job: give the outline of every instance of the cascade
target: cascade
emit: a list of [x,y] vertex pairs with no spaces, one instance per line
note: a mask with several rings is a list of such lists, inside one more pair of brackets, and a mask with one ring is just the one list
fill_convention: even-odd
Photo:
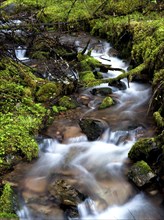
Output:
[[[127,156],[130,149],[137,139],[138,129],[143,129],[146,136],[149,131],[151,124],[149,117],[146,117],[146,107],[151,94],[151,89],[149,85],[132,82],[129,88],[122,90],[112,87],[113,93],[119,100],[117,104],[109,108],[100,111],[96,109],[97,104],[96,99],[89,105],[90,109],[85,114],[104,119],[109,122],[109,127],[99,139],[95,141],[89,142],[85,135],[71,140],[66,143],[60,143],[56,140],[48,139],[43,139],[40,144],[40,153],[39,158],[27,175],[34,186],[39,187],[39,183],[43,180],[42,185],[48,185],[50,175],[62,174],[66,172],[69,183],[73,182],[82,192],[87,192],[87,198],[82,202],[78,204],[78,208],[79,218],[75,217],[65,216],[60,212],[54,216],[53,212],[48,216],[39,214],[39,212],[34,210],[35,205],[34,201],[42,200],[42,195],[35,195],[32,202],[23,200],[21,209],[17,212],[20,219],[24,220],[39,219],[58,219],[87,220],[91,219],[100,220],[126,219],[133,220],[150,219],[163,220],[162,211],[155,202],[142,192],[139,192],[127,179],[125,175],[126,171]],[[111,45],[105,41],[101,41],[101,45],[92,50],[91,55],[103,63],[112,65],[112,67],[122,68],[126,71],[128,67],[127,63],[115,57],[108,55]],[[104,77],[112,77],[121,73],[118,71],[108,71]],[[52,208],[54,201],[49,201],[47,197],[45,203],[49,203]],[[96,87],[108,87],[107,83]],[[85,90],[82,94],[88,94],[89,90]],[[75,45],[78,45],[80,50],[80,43],[78,40]],[[17,57],[21,58],[20,54],[18,52]],[[123,81],[127,86],[126,78]],[[45,188],[44,192],[47,193]]]

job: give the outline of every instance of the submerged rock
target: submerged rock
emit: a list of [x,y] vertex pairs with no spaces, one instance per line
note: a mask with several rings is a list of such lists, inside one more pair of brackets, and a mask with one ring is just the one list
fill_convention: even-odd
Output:
[[131,168],[128,175],[131,180],[139,187],[143,187],[146,184],[150,183],[153,178],[157,176],[153,173],[153,172],[151,168],[149,166],[145,161],[140,161],[136,163],[131,167]]

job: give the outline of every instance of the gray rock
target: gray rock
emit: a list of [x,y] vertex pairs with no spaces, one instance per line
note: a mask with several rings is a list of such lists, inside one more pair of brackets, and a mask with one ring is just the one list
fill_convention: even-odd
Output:
[[136,163],[131,167],[131,168],[128,174],[129,178],[134,182],[136,186],[141,187],[142,187],[146,184],[151,183],[151,181],[155,176],[156,178],[156,175],[145,161],[140,161]]

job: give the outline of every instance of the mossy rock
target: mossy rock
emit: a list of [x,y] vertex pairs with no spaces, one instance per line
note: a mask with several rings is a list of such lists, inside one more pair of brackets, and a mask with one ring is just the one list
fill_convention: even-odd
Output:
[[138,187],[142,187],[146,184],[150,183],[152,179],[156,177],[156,176],[150,167],[146,162],[142,160],[143,161],[139,161],[136,163],[131,167],[129,173],[128,171],[128,176]]
[[79,53],[77,57],[79,62],[80,62],[79,67],[80,71],[91,71],[95,69],[96,68],[101,67],[101,63],[99,61],[92,57],[88,55],[84,55],[80,53]]
[[80,81],[79,83],[82,84],[83,87],[90,87],[98,85],[101,83],[101,80],[97,80],[95,77],[94,73],[91,71],[83,71],[85,72],[81,72],[79,73]]
[[104,109],[109,107],[113,105],[114,103],[113,99],[110,97],[106,97],[106,99],[105,97],[99,107],[99,109]]
[[75,100],[70,97],[66,96],[62,96],[64,97],[60,98],[58,104],[59,102],[59,109],[63,109],[64,108],[69,109],[73,109],[77,107],[77,102],[76,104]]
[[138,140],[132,147],[128,154],[128,156],[131,160],[136,161],[143,160],[147,162],[149,162],[156,161],[158,157],[162,152],[161,146],[157,144],[155,138],[145,138]]
[[46,102],[53,99],[57,98],[58,96],[62,94],[63,90],[62,92],[62,85],[59,83],[48,82],[40,86],[39,90],[36,93],[37,100],[40,102]]

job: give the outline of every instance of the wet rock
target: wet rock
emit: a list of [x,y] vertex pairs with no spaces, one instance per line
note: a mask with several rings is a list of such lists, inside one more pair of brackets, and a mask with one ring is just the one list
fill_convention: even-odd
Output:
[[112,89],[108,87],[103,87],[105,88],[94,88],[89,92],[93,95],[96,95],[107,96],[111,94],[112,93]]
[[41,193],[45,192],[48,183],[46,178],[44,177],[36,177],[38,178],[32,177],[27,177],[24,182],[24,184],[25,188],[36,193]]
[[63,219],[63,214],[64,214],[62,210],[57,207],[56,207],[53,205],[47,205],[35,204],[31,203],[29,206],[29,208],[33,210],[35,213],[39,213],[43,215],[46,215],[45,218],[43,219],[46,219],[46,216],[49,217],[51,217],[52,220],[54,216],[60,219]]
[[68,184],[66,180],[56,180],[50,184],[48,188],[49,193],[55,198],[58,203],[58,204],[62,204],[68,206],[77,206],[83,200],[80,197],[80,193],[73,187],[69,184]]
[[125,83],[121,81],[117,81],[119,80],[115,81],[111,82],[113,83],[109,83],[109,86],[113,86],[118,88],[120,90],[125,90],[127,88]]
[[71,126],[69,127],[70,126],[66,127],[66,128],[63,134],[63,143],[68,143],[72,140],[75,142],[81,139],[86,139],[85,136],[82,132],[80,127],[76,126]]
[[80,97],[79,95],[78,101],[80,104],[85,105],[87,106],[89,103],[91,99],[89,96],[85,95],[81,95]]
[[108,52],[108,55],[114,57],[118,56],[119,54],[119,53],[116,49],[112,48],[110,48]]
[[88,138],[89,141],[93,141],[99,138],[107,128],[108,127],[105,121],[100,120],[96,119],[81,119],[79,123],[80,127],[84,133]]
[[135,163],[131,168],[128,175],[131,180],[139,187],[143,187],[146,184],[151,183],[151,180],[155,177],[157,176],[153,173],[153,172],[151,168],[149,166],[145,161],[140,161],[136,163]]
[[20,163],[15,166],[14,165],[14,170],[12,172],[8,173],[7,174],[3,176],[3,184],[6,184],[4,183],[9,182],[11,186],[18,187],[19,183],[21,182],[25,175],[25,173],[26,173],[32,168],[33,164],[32,162],[30,163],[22,162]]
[[134,73],[133,80],[134,81],[139,82],[143,82],[147,83],[149,81],[149,77],[147,73],[147,72],[144,74],[137,74],[135,75]]
[[48,188],[49,193],[53,196],[56,202],[64,211],[68,216],[73,217],[77,217],[78,215],[77,205],[83,201],[84,200],[84,196],[77,190],[73,187],[65,180],[56,180],[50,184]]

